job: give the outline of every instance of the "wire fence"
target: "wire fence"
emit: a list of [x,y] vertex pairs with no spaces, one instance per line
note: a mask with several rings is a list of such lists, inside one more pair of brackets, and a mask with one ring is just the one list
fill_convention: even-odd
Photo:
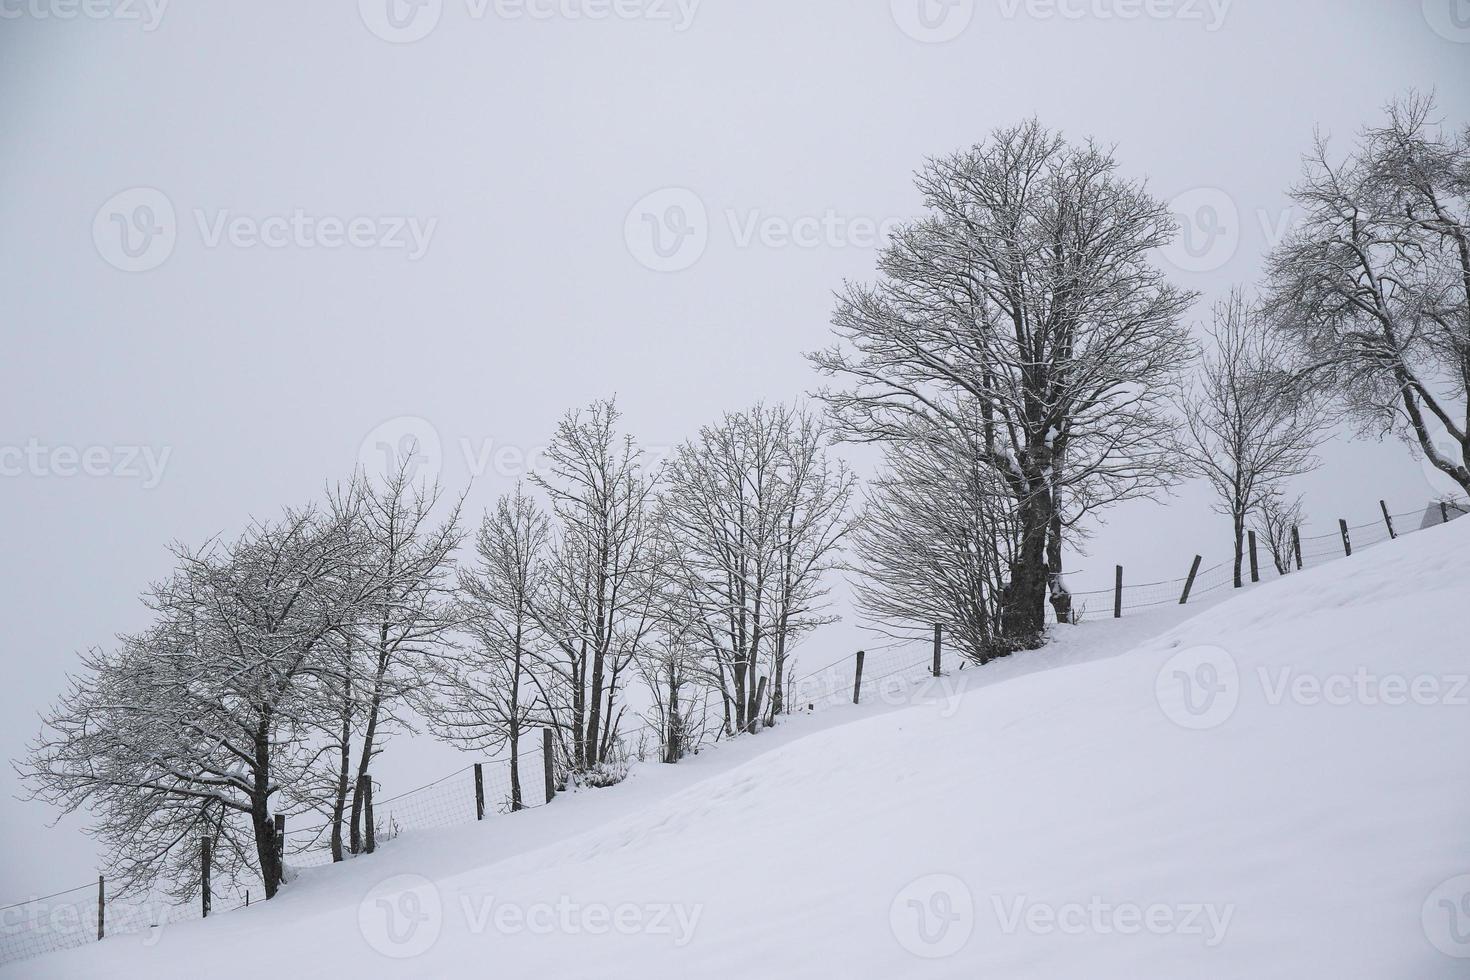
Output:
[[[377,845],[389,842],[404,832],[448,828],[548,805],[568,777],[549,736],[521,749],[515,780],[508,758],[474,763],[425,785],[374,803],[372,821]],[[104,879],[0,907],[0,964],[76,947],[110,936],[134,935],[202,917],[202,902],[182,905],[163,899],[118,899],[108,896]],[[788,678],[783,685],[783,712],[810,713],[841,703],[901,703],[907,692],[933,674],[936,652],[926,641],[902,638],[842,658],[818,670]],[[1388,540],[1470,514],[1470,501],[1434,501],[1425,509],[1384,516],[1319,535],[1298,535],[1300,568],[1316,567]],[[1125,615],[1180,602],[1187,582],[1189,602],[1234,586],[1233,558],[1196,571],[1192,576],[1072,593],[1074,608],[1084,619],[1103,613]],[[285,859],[288,872],[333,864],[330,819],[323,819],[303,827],[286,827]],[[659,727],[647,725],[620,734],[625,759],[666,759],[668,746]],[[211,916],[246,908],[250,903],[249,892],[242,895],[213,894]],[[1279,576],[1269,555],[1257,555],[1261,580]],[[1293,547],[1288,569],[1297,568],[1297,550]]]
[[[1431,500],[1424,508],[1393,514],[1381,503],[1379,517],[1353,525],[1341,519],[1337,528],[1321,534],[1305,535],[1295,528],[1281,558],[1288,574],[1344,558],[1378,544],[1470,514],[1470,501],[1457,499]],[[1234,557],[1174,579],[1137,583],[1126,581],[1119,567],[1113,588],[1071,592],[1073,611],[1079,619],[1119,616],[1168,605],[1193,603],[1205,596],[1235,587]],[[1242,557],[1242,585],[1281,577],[1267,541],[1256,541],[1254,560],[1248,546]]]

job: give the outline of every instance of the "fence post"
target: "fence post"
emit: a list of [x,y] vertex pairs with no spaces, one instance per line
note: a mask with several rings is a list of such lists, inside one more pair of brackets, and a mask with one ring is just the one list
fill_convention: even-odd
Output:
[[97,937],[99,941],[103,939],[105,935],[105,887],[103,875],[99,874],[98,879],[97,906]]
[[1115,586],[1114,609],[1114,618],[1121,618],[1122,610],[1123,570],[1123,566],[1119,565],[1115,567]]
[[1387,528],[1391,539],[1396,539],[1397,536],[1391,516],[1385,500],[1380,500],[1380,505]]
[[1202,561],[1202,556],[1196,555],[1193,560],[1192,565],[1187,577],[1183,590],[1179,604],[1186,604],[1190,594]]
[[853,703],[858,704],[860,700],[863,667],[865,656],[864,651],[859,650],[856,655],[855,684],[853,698]]
[[245,906],[247,909],[250,905],[250,891],[247,889],[245,892]]
[[1442,519],[1442,523],[1448,523],[1449,521],[1448,509],[1446,501],[1442,500],[1439,503]]
[[1255,530],[1248,530],[1248,535],[1250,570],[1252,584],[1260,582],[1257,542],[1257,536]]
[[274,816],[275,847],[277,863],[277,887],[284,882],[285,827],[286,823],[286,816],[277,812]]
[[483,774],[482,764],[478,762],[474,764],[474,787],[477,817],[477,821],[483,821],[485,808],[484,803]]
[[937,679],[941,674],[942,634],[943,628],[941,624],[936,623],[934,626],[933,655],[932,674]]
[[551,802],[556,795],[554,773],[553,739],[551,729],[543,729],[542,747],[544,776],[544,798],[547,803]]
[[207,918],[211,911],[211,882],[210,878],[211,864],[211,839],[205,835],[200,841],[202,918]]
[[1299,531],[1298,527],[1294,525],[1292,528],[1292,543],[1295,560],[1296,568],[1299,572],[1303,567],[1303,563]]
[[1341,535],[1345,551],[1345,555],[1349,557],[1353,554],[1351,545],[1348,525],[1345,519],[1340,519],[1339,522]]

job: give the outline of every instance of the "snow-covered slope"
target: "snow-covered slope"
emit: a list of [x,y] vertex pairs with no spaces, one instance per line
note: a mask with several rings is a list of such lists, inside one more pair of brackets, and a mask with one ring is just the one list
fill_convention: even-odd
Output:
[[1428,978],[1470,976],[1470,935],[1470,850],[1470,641],[1470,523],[1460,521],[1249,592],[1181,622],[1182,613],[1069,628],[1055,647],[961,676],[968,684],[915,690],[904,704],[838,708],[672,767],[644,766],[622,787],[561,799],[551,808],[449,832],[405,836],[371,858],[306,874],[271,904],[165,930],[150,947],[130,936],[11,966],[6,976],[242,977],[289,976],[706,977],[1315,977]]

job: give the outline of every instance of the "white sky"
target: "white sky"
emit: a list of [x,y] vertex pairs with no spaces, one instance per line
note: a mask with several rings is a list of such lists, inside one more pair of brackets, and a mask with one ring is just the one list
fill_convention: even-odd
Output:
[[[923,43],[916,0],[705,0],[697,6],[618,0],[639,19],[568,17],[589,7],[512,2],[434,1],[403,29],[426,37],[389,44],[385,2],[169,3],[162,11],[99,0],[76,18],[67,0],[0,0],[0,452],[0,597],[0,751],[16,757],[80,649],[144,624],[137,592],[168,571],[167,542],[193,542],[317,494],[324,481],[347,476],[376,427],[404,416],[426,419],[441,440],[445,484],[462,491],[485,450],[534,451],[566,409],[616,392],[631,430],[651,447],[673,444],[725,409],[800,396],[818,383],[800,353],[826,344],[832,293],[844,279],[871,276],[870,226],[915,212],[910,176],[925,155],[951,151],[1032,114],[1069,135],[1116,143],[1125,174],[1146,176],[1160,196],[1227,208],[1216,244],[1176,278],[1211,299],[1256,277],[1315,125],[1345,140],[1389,98],[1412,87],[1437,90],[1446,120],[1470,121],[1470,30],[1449,18],[1454,0],[1234,0],[1150,0],[1163,18],[1115,16],[1146,5],[1126,0],[931,3],[944,43]],[[1118,561],[1135,581],[1182,576],[1193,553],[1224,557],[1229,533],[1198,486],[1167,503],[1119,507],[1072,581],[1075,588],[1105,588]],[[1371,519],[1382,496],[1398,511],[1419,507],[1434,491],[1419,464],[1398,443],[1333,444],[1321,471],[1299,482],[1318,530]],[[0,770],[0,903],[88,880],[96,855],[71,822],[49,831],[44,807],[11,801],[19,786]],[[684,270],[660,273],[637,201],[663,189],[654,211],[679,202],[704,251]],[[155,188],[174,212],[173,235],[130,260],[113,217],[159,201]],[[455,767],[445,748],[398,742],[384,760],[387,788]],[[503,460],[473,481],[471,516],[514,482]],[[821,663],[860,642],[846,625],[813,638],[808,663]],[[749,232],[753,220],[798,230],[827,224],[812,248]],[[69,457],[95,447],[89,468],[113,475],[63,475]],[[359,216],[361,246],[322,247]],[[151,487],[147,460],[110,447],[139,447],[167,465]],[[394,225],[417,228],[424,249],[377,247],[381,239],[413,241]],[[311,222],[296,231],[271,219],[299,213]],[[250,241],[285,230],[281,248]]]

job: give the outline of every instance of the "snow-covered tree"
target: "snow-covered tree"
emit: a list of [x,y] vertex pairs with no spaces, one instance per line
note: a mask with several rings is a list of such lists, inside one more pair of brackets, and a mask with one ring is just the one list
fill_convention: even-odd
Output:
[[374,595],[374,605],[352,625],[361,637],[359,647],[368,661],[366,674],[356,688],[361,708],[362,730],[351,807],[351,851],[374,850],[373,827],[364,818],[364,792],[370,792],[371,763],[382,750],[387,733],[428,680],[424,659],[440,645],[454,625],[452,598],[453,554],[463,538],[459,526],[460,502],[455,503],[441,522],[434,523],[442,492],[438,486],[416,485],[412,480],[417,458],[406,453],[397,467],[378,480],[362,475],[349,492],[357,501],[349,510],[355,515],[354,530],[360,549],[360,564],[381,574],[382,580]]
[[[832,618],[827,614],[825,573],[833,568],[851,524],[848,504],[855,485],[851,473],[824,453],[825,427],[807,413],[783,406],[757,405],[749,410],[726,414],[719,423],[703,427],[697,438],[680,445],[667,463],[658,523],[668,540],[667,572],[676,578],[675,590],[712,665],[725,707],[727,731],[749,730],[763,715],[768,721],[781,711],[790,653],[802,635]],[[761,703],[762,680],[768,699]]]
[[532,608],[544,586],[551,535],[548,519],[519,488],[513,495],[502,496],[483,520],[475,540],[476,559],[471,567],[460,569],[457,614],[462,641],[433,654],[435,682],[423,708],[436,734],[463,749],[508,753],[512,811],[524,806],[521,778],[521,745],[526,733],[549,717],[540,675],[544,673],[550,647],[532,615]]
[[1191,473],[1207,481],[1216,495],[1216,509],[1232,519],[1235,588],[1241,587],[1244,543],[1250,519],[1287,481],[1316,467],[1314,451],[1322,439],[1324,417],[1318,404],[1291,369],[1292,352],[1284,336],[1272,330],[1261,310],[1237,289],[1215,306],[1208,344],[1198,374],[1183,390],[1180,407],[1183,422],[1176,444]]
[[1269,277],[1273,321],[1310,362],[1309,376],[1335,395],[1364,432],[1375,435],[1396,434],[1470,495],[1470,265],[1470,129],[1451,132],[1435,122],[1433,99],[1414,94],[1389,105],[1385,124],[1364,130],[1355,149],[1339,162],[1332,158],[1326,138],[1318,138],[1292,197],[1301,212],[1294,231],[1270,256]]
[[539,629],[555,647],[554,675],[546,680],[551,717],[566,746],[567,761],[576,772],[590,770],[615,755],[622,708],[619,686],[656,619],[649,508],[656,481],[645,470],[645,455],[628,436],[617,433],[619,414],[613,401],[599,401],[562,419],[545,453],[546,471],[533,476],[533,483],[549,497],[555,530],[545,583],[530,610]]
[[94,832],[108,848],[110,871],[127,889],[161,883],[177,892],[195,888],[199,836],[214,838],[214,859],[224,879],[261,879],[269,899],[284,879],[273,816],[299,797],[290,791],[309,782],[323,750],[318,737],[323,716],[320,677],[334,668],[327,641],[375,600],[383,579],[377,574],[354,574],[361,562],[350,516],[306,507],[274,521],[253,523],[236,541],[210,543],[201,549],[175,548],[178,570],[144,596],[157,618],[149,629],[124,639],[116,652],[87,655],[68,692],[45,716],[45,725],[20,769],[32,795],[69,811],[89,811]]
[[883,469],[869,487],[853,550],[861,574],[855,586],[858,604],[870,626],[901,639],[920,640],[937,624],[942,625],[950,641],[965,657],[983,664],[1008,648],[997,635],[1002,593],[1017,535],[1009,493],[994,470],[982,462],[983,453],[969,443],[966,431],[950,429],[915,436],[887,450]]
[[1166,407],[1169,387],[1190,359],[1191,347],[1180,321],[1195,297],[1167,283],[1152,257],[1176,232],[1167,208],[1139,183],[1119,177],[1112,153],[1093,144],[1073,145],[1033,121],[994,133],[983,145],[925,162],[917,181],[929,214],[897,230],[879,258],[879,281],[873,285],[847,284],[832,318],[840,343],[811,357],[820,371],[846,384],[822,393],[846,438],[902,444],[915,432],[966,428],[972,410],[980,412],[976,461],[992,469],[1007,488],[1019,535],[1001,599],[999,629],[1015,646],[1039,643],[1048,591],[1060,587],[1061,535],[1085,514],[1122,499],[1153,494],[1175,478],[1166,438],[1172,426]]

